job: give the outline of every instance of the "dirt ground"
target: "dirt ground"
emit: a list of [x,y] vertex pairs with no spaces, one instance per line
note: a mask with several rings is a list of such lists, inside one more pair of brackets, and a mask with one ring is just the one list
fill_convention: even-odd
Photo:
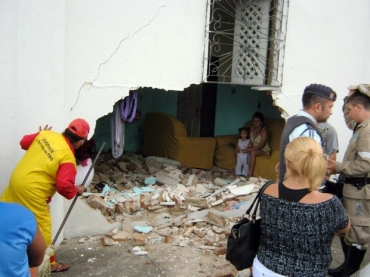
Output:
[[[56,250],[58,261],[69,262],[70,268],[68,271],[51,275],[61,277],[78,277],[93,276],[116,277],[136,277],[143,276],[166,277],[187,277],[191,276],[208,277],[214,277],[218,274],[224,274],[236,272],[233,266],[226,260],[224,255],[217,256],[209,251],[204,251],[191,246],[184,247],[174,246],[170,244],[162,243],[150,244],[145,246],[145,250],[148,251],[148,255],[141,256],[137,256],[132,253],[133,246],[130,241],[125,244],[103,247],[98,237],[92,237],[89,242],[79,243],[77,239],[73,239],[65,240]],[[340,249],[339,239],[335,238],[332,245],[332,251],[333,259],[331,267],[335,267],[341,264],[343,260],[343,256]],[[362,267],[370,262],[370,250],[366,255]]]
[[91,276],[133,277],[146,276],[169,277],[180,277],[197,276],[201,277],[214,276],[221,273],[231,273],[235,268],[226,260],[224,255],[218,256],[214,255],[211,251],[204,251],[191,246],[181,247],[165,243],[149,244],[144,247],[148,254],[141,256],[137,256],[132,253],[133,246],[131,242],[123,244],[103,247],[98,236],[96,241],[81,243],[76,239],[67,240],[57,248],[56,252],[58,261],[69,262],[70,268],[68,271],[51,275],[54,276],[66,277]]
[[[145,276],[168,277],[186,277],[190,276],[199,277],[205,277],[224,276],[228,273],[237,273],[236,269],[225,259],[225,255],[215,255],[211,247],[203,246],[204,242],[202,238],[198,238],[194,235],[186,244],[179,243],[178,237],[182,237],[181,234],[172,236],[177,239],[173,242],[165,243],[162,237],[152,233],[144,246],[139,247],[149,253],[146,255],[138,256],[133,253],[133,248],[136,246],[131,239],[126,242],[110,246],[103,246],[101,239],[104,235],[74,239],[65,239],[61,245],[57,246],[56,253],[58,261],[69,263],[70,269],[64,273],[53,274],[61,277],[68,276],[97,276],[128,277]],[[143,211],[140,217],[131,216],[132,222],[150,222],[150,217],[154,218],[162,213],[148,212]],[[220,234],[220,245],[225,247],[226,239],[225,234]],[[171,213],[174,216],[178,213]],[[181,242],[187,241],[186,239]]]

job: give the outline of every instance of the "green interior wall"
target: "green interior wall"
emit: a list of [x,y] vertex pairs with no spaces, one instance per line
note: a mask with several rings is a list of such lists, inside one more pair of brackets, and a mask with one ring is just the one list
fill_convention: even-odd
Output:
[[[273,105],[271,96],[262,91],[256,91],[247,86],[242,86],[226,84],[219,84],[217,90],[216,112],[215,119],[215,135],[223,135],[236,134],[241,126],[250,120],[255,111],[259,111],[263,113],[265,117],[280,118],[281,115],[277,107]],[[176,117],[177,113],[177,109],[178,91],[167,91],[158,89],[146,88],[142,88],[138,90],[138,109],[141,113],[141,119],[125,124],[125,142],[124,151],[141,153],[142,143],[142,126],[146,113],[150,111],[161,111]],[[110,114],[101,117],[97,121],[93,137],[97,143],[98,150],[104,140],[106,143],[104,151],[109,150],[112,146],[111,141]],[[114,104],[112,102],[112,111]]]
[[[141,119],[125,124],[125,141],[124,150],[130,152],[141,152],[142,144],[142,127],[145,116],[146,113],[150,111],[159,111],[164,112],[173,116],[176,116],[177,112],[177,101],[178,91],[170,91],[148,88],[142,88],[138,90],[138,104],[137,108],[141,113]],[[102,117],[97,120],[93,138],[96,140],[98,150],[104,140],[106,144],[103,151],[109,150],[112,146],[111,139],[110,119],[111,113]],[[114,103],[112,103],[112,112],[113,108]]]
[[[110,120],[110,114],[108,114],[98,119],[96,122],[94,133],[92,138],[96,140],[96,146],[99,150],[103,142],[107,142],[106,143],[103,149],[104,152],[111,148],[111,141]],[[113,109],[113,104],[112,106],[112,111]]]
[[239,128],[249,121],[255,112],[258,111],[263,113],[265,117],[280,118],[281,114],[276,106],[273,106],[272,96],[263,91],[252,90],[250,86],[246,86],[225,84],[219,84],[217,91],[216,116],[215,123],[215,136],[220,135],[225,135],[236,134]]

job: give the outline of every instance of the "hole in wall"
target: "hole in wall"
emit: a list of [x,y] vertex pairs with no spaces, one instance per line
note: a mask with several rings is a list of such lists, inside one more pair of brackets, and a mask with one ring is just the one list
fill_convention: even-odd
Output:
[[[188,136],[195,137],[211,137],[219,135],[225,135],[236,134],[239,128],[251,119],[252,115],[257,111],[262,112],[266,118],[281,118],[281,109],[275,105],[270,93],[265,91],[258,91],[252,90],[250,86],[212,83],[204,83],[202,84],[193,84],[181,91],[175,91],[159,89],[148,87],[142,87],[137,90],[137,110],[141,113],[140,118],[129,123],[125,123],[124,146],[124,151],[129,152],[141,153],[142,149],[143,133],[143,125],[146,113],[150,111],[159,111],[170,115],[180,120],[185,126]],[[96,140],[97,148],[105,141],[104,152],[111,151],[112,145],[112,131],[110,125],[110,120],[113,110],[114,103],[112,103],[112,112],[101,116],[96,122],[93,138]],[[235,93],[229,93],[234,89]]]

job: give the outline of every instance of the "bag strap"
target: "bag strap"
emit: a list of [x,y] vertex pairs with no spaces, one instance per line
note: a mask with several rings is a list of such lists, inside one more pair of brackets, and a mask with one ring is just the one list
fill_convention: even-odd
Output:
[[255,221],[256,217],[257,211],[259,207],[261,198],[264,191],[268,186],[276,182],[272,181],[269,181],[261,188],[261,192],[260,194],[257,202],[252,215],[252,219],[254,219]]
[[274,181],[267,181],[259,190],[256,196],[250,206],[247,210],[245,214],[249,217],[250,215],[251,210],[252,210],[254,206],[254,208],[252,216],[253,220],[254,218],[255,220],[256,216],[260,201],[260,199],[263,193],[268,186],[276,182]]

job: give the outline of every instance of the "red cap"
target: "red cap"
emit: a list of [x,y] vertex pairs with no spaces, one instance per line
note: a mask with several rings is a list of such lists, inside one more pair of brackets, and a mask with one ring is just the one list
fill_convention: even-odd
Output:
[[90,130],[90,126],[84,119],[78,118],[74,120],[68,125],[68,129],[73,133],[78,136],[82,138],[87,139]]

